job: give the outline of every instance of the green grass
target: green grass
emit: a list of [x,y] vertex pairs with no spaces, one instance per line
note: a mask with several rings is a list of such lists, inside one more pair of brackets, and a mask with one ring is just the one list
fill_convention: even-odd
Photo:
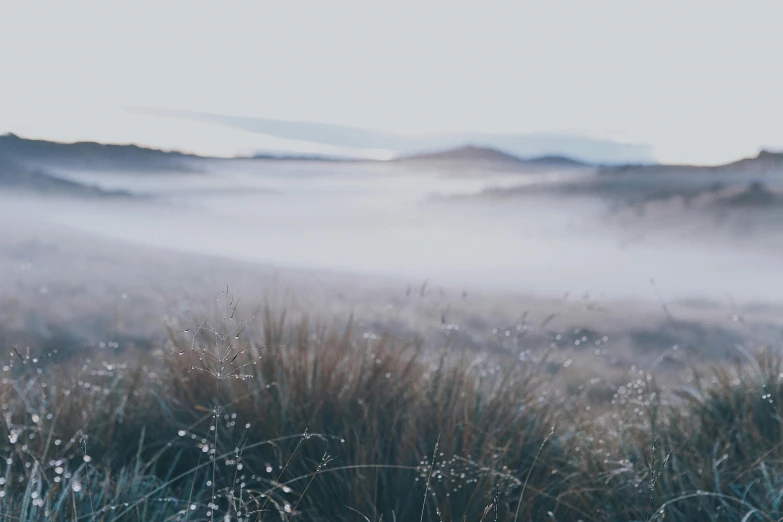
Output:
[[512,521],[781,520],[783,516],[783,392],[780,355],[768,351],[731,369],[719,368],[678,395],[658,388],[652,375],[634,371],[612,397],[615,404],[599,404],[585,392],[561,393],[547,385],[546,358],[532,362],[501,358],[478,360],[474,354],[430,351],[386,337],[364,339],[351,328],[318,327],[305,320],[292,325],[268,311],[258,327],[235,321],[230,307],[221,321],[196,323],[186,332],[173,330],[159,352],[86,351],[79,353],[34,356],[11,349],[0,387],[3,421],[0,425],[1,520],[52,520],[229,520]]

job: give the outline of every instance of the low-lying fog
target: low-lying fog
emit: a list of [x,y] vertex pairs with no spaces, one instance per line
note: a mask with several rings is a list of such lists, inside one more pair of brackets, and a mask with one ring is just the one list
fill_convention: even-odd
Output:
[[85,198],[0,192],[0,216],[5,226],[38,221],[137,244],[285,266],[403,277],[409,281],[431,280],[456,290],[478,288],[555,296],[586,292],[608,299],[629,297],[657,301],[659,292],[667,299],[688,298],[747,301],[780,301],[781,263],[774,253],[727,242],[695,243],[668,237],[628,243],[598,221],[607,207],[596,199],[545,197],[488,201],[435,197],[474,194],[490,187],[512,186],[534,182],[554,182],[565,176],[592,176],[592,171],[523,174],[479,173],[451,176],[399,164],[242,160],[200,160],[198,173],[53,170],[57,175],[83,183],[132,192],[139,198]]

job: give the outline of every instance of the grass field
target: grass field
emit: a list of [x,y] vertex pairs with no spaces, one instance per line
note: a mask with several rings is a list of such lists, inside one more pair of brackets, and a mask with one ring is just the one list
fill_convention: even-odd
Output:
[[625,521],[648,520],[779,520],[783,515],[782,361],[771,349],[756,355],[743,355],[734,368],[697,372],[687,388],[657,385],[653,374],[632,368],[620,386],[595,379],[566,389],[551,385],[546,354],[524,360],[500,353],[478,358],[474,351],[443,348],[435,351],[385,335],[361,336],[351,323],[321,325],[305,318],[291,321],[269,309],[250,322],[236,319],[234,299],[225,294],[220,302],[223,312],[208,320],[170,322],[169,340],[149,351],[109,341],[91,348],[33,352],[14,346],[7,352],[0,393],[3,414],[0,512],[3,520],[352,520],[421,521],[544,520]]

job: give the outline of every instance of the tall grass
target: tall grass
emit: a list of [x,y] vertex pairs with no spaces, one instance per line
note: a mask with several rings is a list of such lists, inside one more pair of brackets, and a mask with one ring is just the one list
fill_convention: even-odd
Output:
[[717,367],[709,385],[696,384],[667,401],[650,374],[637,374],[614,393],[614,404],[592,408],[583,396],[554,393],[547,383],[546,362],[475,358],[473,354],[428,349],[381,335],[366,339],[356,333],[351,323],[341,328],[317,326],[304,319],[293,324],[267,310],[258,326],[234,320],[233,301],[217,323],[204,321],[189,328],[171,328],[168,340],[157,353],[81,353],[49,365],[49,354],[32,355],[11,349],[0,388],[2,446],[0,515],[7,520],[400,520],[478,521],[487,520],[779,520],[783,514],[783,452],[781,358],[769,351],[730,370]]

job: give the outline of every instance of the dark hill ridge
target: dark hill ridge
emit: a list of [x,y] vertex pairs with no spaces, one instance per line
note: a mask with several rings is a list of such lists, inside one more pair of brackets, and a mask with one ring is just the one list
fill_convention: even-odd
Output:
[[123,145],[92,142],[78,142],[66,143],[22,138],[13,134],[0,135],[0,156],[24,164],[88,168],[144,170],[161,170],[194,171],[194,167],[188,160],[198,159],[200,156],[174,151],[166,151],[142,147],[132,144]]
[[277,154],[265,153],[229,158],[218,158],[182,152],[174,150],[170,151],[140,146],[135,144],[108,144],[84,141],[76,142],[58,142],[25,138],[9,133],[0,136],[0,155],[26,163],[33,162],[39,164],[71,166],[77,163],[81,166],[107,168],[127,168],[135,170],[162,169],[168,170],[191,171],[197,170],[194,166],[199,159],[217,159],[229,161],[233,159],[281,161],[321,161],[326,162],[359,161],[353,158],[313,154],[281,153]]
[[611,175],[622,174],[626,175],[641,174],[670,173],[676,172],[685,174],[699,172],[713,173],[739,172],[752,173],[783,172],[783,152],[777,152],[762,150],[756,156],[745,158],[725,164],[717,165],[686,165],[670,164],[648,165],[623,165],[602,167],[599,174]]
[[772,170],[783,170],[783,152],[777,152],[762,150],[754,157],[742,159],[724,166],[724,168],[741,167],[753,169],[761,171]]

